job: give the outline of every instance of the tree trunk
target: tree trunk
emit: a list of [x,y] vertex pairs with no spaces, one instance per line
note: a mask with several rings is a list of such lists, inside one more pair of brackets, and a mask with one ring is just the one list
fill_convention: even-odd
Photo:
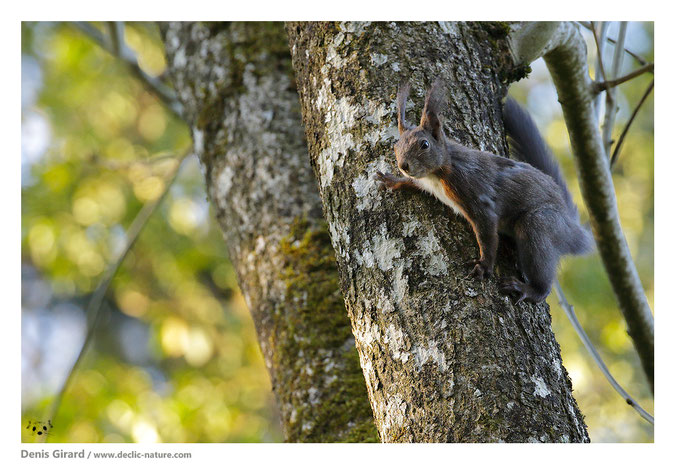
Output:
[[[470,226],[438,201],[421,193],[407,192],[381,192],[374,178],[375,171],[396,172],[392,146],[398,136],[394,98],[401,79],[410,78],[413,108],[408,121],[420,113],[426,89],[437,76],[446,80],[449,98],[445,127],[447,135],[469,146],[504,154],[506,146],[499,103],[514,72],[504,38],[509,28],[498,24],[454,23],[291,23],[287,26],[310,154],[340,271],[343,292],[380,437],[385,442],[442,441],[483,442],[585,442],[589,440],[583,418],[572,395],[572,388],[553,334],[548,305],[514,304],[498,292],[495,279],[479,282],[465,277],[470,270],[464,263],[479,256]],[[514,264],[513,251],[501,246],[497,274]]]
[[252,315],[281,415],[286,441],[374,441],[377,437],[349,322],[340,293],[337,270],[316,187],[309,165],[286,37],[281,23],[218,23],[202,24],[172,23],[161,25],[172,80],[192,130],[194,147],[203,165],[209,198],[223,232],[240,286]]

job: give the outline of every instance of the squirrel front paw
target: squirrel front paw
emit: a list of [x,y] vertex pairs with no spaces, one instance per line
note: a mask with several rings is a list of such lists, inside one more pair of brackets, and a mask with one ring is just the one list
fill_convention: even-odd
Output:
[[379,171],[376,174],[376,179],[381,183],[380,187],[395,190],[405,187],[411,187],[412,183],[410,179],[405,178],[396,176],[389,173],[383,173]]
[[380,186],[382,188],[390,188],[390,189],[394,188],[399,181],[397,177],[391,174],[378,171],[376,174],[376,179],[381,183]]

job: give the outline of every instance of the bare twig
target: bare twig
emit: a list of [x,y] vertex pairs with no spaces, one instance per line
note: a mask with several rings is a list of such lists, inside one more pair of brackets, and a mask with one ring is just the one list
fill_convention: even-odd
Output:
[[[599,76],[605,73],[602,61],[602,57],[604,53],[606,42],[605,37],[606,37],[609,24],[608,22],[600,22],[600,30],[597,37],[595,24],[591,22],[591,28],[595,40],[597,52],[595,67],[595,72],[594,76],[596,80],[599,80]],[[600,116],[601,102],[601,96],[597,95],[594,99],[593,108],[596,119],[598,120]]]
[[654,87],[654,79],[650,84],[646,90],[632,113],[630,118],[624,128],[614,149],[611,159],[610,163],[611,167],[614,165],[619,155],[619,153],[626,135],[634,120],[639,110],[649,95],[652,91]]
[[[636,53],[632,51],[625,46],[624,48],[624,52],[629,55],[637,61],[641,66],[645,65],[649,62]],[[578,23],[587,29],[591,31],[593,27],[591,22],[581,21]],[[618,42],[616,40],[610,37],[605,37],[605,41],[615,44]]]
[[86,22],[73,22],[72,24],[84,34],[114,56],[127,66],[128,70],[140,81],[149,92],[157,97],[177,118],[182,118],[183,110],[182,106],[176,97],[174,91],[163,83],[158,79],[151,76],[141,69],[134,53],[124,42],[123,35],[122,23],[114,23],[108,27],[112,31],[109,38],[103,35],[97,28]]
[[113,171],[126,170],[138,165],[152,166],[156,164],[165,162],[168,160],[175,160],[177,155],[168,153],[163,155],[158,155],[151,157],[125,161],[105,158],[100,157],[96,154],[91,155],[87,160],[87,162],[95,166],[99,166],[105,169]]
[[[626,53],[636,60],[642,66],[647,65],[648,61],[625,47],[624,52]],[[617,44],[617,40],[609,37],[606,39],[613,44]],[[653,73],[652,69],[650,72]]]
[[615,390],[622,396],[626,403],[634,408],[639,414],[643,418],[654,425],[654,417],[647,412],[631,397],[613,377],[597,351],[589,339],[576,316],[573,306],[567,301],[559,282],[555,279],[554,286],[558,298],[559,304],[563,309],[576,332],[598,367]]
[[643,74],[647,72],[652,73],[654,69],[654,63],[651,62],[633,71],[622,77],[616,79],[612,79],[608,81],[601,82],[597,82],[593,83],[594,91],[595,92],[599,93],[610,88],[615,87],[619,85]]
[[178,174],[183,162],[191,152],[189,150],[178,159],[174,172],[167,181],[163,192],[156,200],[146,203],[137,215],[127,231],[127,238],[124,249],[120,253],[117,258],[106,270],[89,301],[86,312],[90,322],[84,342],[76,359],[68,373],[62,386],[51,405],[50,413],[47,418],[54,423],[63,398],[84,356],[92,342],[95,330],[102,314],[102,305],[103,299],[112,281],[127,255],[150,218],[162,202]]
[[108,29],[108,37],[110,44],[110,49],[112,54],[119,57],[121,53],[120,45],[123,40],[121,37],[123,37],[124,31],[120,31],[120,30],[117,26],[118,22],[109,21],[105,23]]
[[[604,41],[599,39],[599,34],[597,34],[596,28],[593,21],[592,24],[592,32],[597,50],[597,56],[598,68],[602,77],[603,77],[603,81],[607,81],[607,79],[603,62],[603,50],[605,45]],[[606,22],[601,22],[601,36],[605,35],[608,25]]]
[[[617,112],[616,91],[614,87],[606,88],[606,100],[604,122],[602,129],[602,138],[605,152],[609,158],[610,150],[612,143],[612,133]],[[613,80],[619,73],[621,68],[624,55],[622,52],[626,36],[627,22],[623,20],[620,24],[618,39],[613,57],[613,62],[611,71]],[[609,82],[607,75],[604,75],[604,81]]]

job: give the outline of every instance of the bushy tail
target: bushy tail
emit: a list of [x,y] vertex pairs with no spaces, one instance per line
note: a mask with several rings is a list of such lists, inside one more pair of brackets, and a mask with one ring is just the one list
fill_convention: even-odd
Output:
[[578,212],[559,167],[556,161],[529,114],[512,99],[508,98],[504,106],[503,117],[506,131],[510,139],[510,151],[513,157],[529,164],[544,173],[552,177],[560,189],[570,212],[569,253],[578,254],[587,253],[593,249],[594,243],[589,230],[581,226],[578,219]]
[[504,107],[503,117],[506,131],[510,139],[510,151],[513,157],[527,163],[553,178],[560,188],[569,207],[577,211],[558,165],[529,114],[512,99],[508,98]]

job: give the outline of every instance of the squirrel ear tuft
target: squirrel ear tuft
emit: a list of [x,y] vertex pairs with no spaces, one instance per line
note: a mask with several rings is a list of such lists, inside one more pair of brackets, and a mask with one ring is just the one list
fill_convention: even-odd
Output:
[[440,113],[442,112],[446,102],[443,82],[439,79],[437,79],[429,90],[426,97],[421,119],[420,126],[432,133],[435,139],[439,140],[443,136],[443,132],[440,119]]
[[409,84],[406,80],[400,84],[397,96],[398,123],[399,134],[401,135],[404,132],[409,129],[409,127],[405,120],[405,111],[406,101],[409,94],[410,88]]

